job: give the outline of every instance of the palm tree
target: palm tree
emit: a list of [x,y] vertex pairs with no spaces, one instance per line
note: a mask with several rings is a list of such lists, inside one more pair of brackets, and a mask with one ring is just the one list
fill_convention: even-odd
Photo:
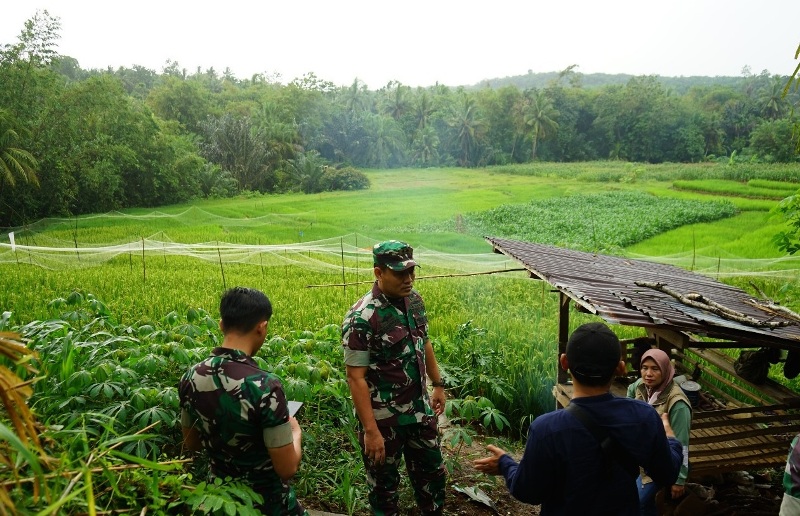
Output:
[[554,119],[560,114],[554,107],[551,100],[547,96],[544,91],[535,90],[529,90],[528,97],[530,101],[525,112],[524,119],[525,126],[531,128],[532,142],[532,148],[531,161],[535,160],[538,141],[546,139],[558,129],[558,124]]
[[404,153],[404,146],[405,136],[400,127],[394,119],[388,116],[373,114],[366,117],[364,125],[368,135],[369,141],[367,146],[366,159],[369,166],[376,166],[380,168],[388,168],[393,157],[396,163],[401,161]]
[[486,125],[478,112],[475,100],[472,96],[463,95],[460,102],[453,108],[447,121],[448,124],[453,131],[453,138],[459,149],[460,155],[458,159],[459,164],[466,167],[474,166],[477,160],[479,145],[483,137]]
[[416,98],[416,102],[414,108],[414,113],[417,129],[422,131],[427,126],[434,111],[433,104],[431,98],[425,90],[422,90],[418,97]]
[[383,112],[391,117],[395,120],[399,120],[409,109],[409,102],[408,95],[411,87],[405,86],[398,82],[390,82],[387,88],[383,102]]
[[238,182],[239,190],[252,190],[267,191],[274,187],[274,173],[269,169],[272,164],[273,153],[269,146],[267,141],[259,131],[255,129],[249,117],[236,117],[230,114],[226,114],[218,119],[211,119],[204,124],[204,128],[207,141],[202,149],[205,158],[212,162],[217,164],[224,170],[230,173]]
[[17,129],[15,120],[8,112],[0,110],[0,183],[7,182],[11,187],[15,186],[15,176],[19,176],[27,182],[38,185],[38,179],[35,170],[38,166],[38,162],[31,153],[17,146],[21,138],[20,133],[24,132],[23,128]]
[[770,84],[766,86],[762,89],[758,99],[758,103],[764,116],[770,120],[776,120],[782,116],[786,111],[787,104],[786,99],[783,93],[784,87],[782,78],[777,77],[772,80]]
[[413,144],[413,159],[415,164],[426,166],[435,165],[438,161],[438,153],[439,139],[437,134],[433,127],[428,126],[418,131],[417,136]]
[[352,116],[355,116],[370,110],[370,100],[368,95],[369,93],[365,84],[356,78],[350,87],[346,88],[344,91],[344,103],[346,111]]
[[303,193],[316,193],[321,191],[322,187],[320,183],[324,170],[323,166],[324,162],[316,151],[309,151],[299,155],[294,159],[288,161],[288,171],[294,183]]
[[526,118],[526,114],[529,108],[530,100],[528,96],[523,95],[515,101],[511,108],[510,116],[514,130],[514,135],[511,152],[512,160],[516,152],[517,144],[519,140],[524,138],[527,133]]

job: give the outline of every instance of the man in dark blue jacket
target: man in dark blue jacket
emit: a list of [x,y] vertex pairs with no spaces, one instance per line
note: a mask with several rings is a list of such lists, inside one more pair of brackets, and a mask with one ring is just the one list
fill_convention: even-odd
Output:
[[475,469],[485,473],[504,476],[510,493],[520,501],[541,506],[541,515],[622,515],[639,516],[639,504],[636,484],[637,466],[643,467],[654,480],[662,485],[671,485],[677,477],[682,461],[682,446],[674,436],[666,418],[660,418],[653,407],[642,401],[611,396],[610,387],[614,374],[622,375],[625,371],[620,342],[614,333],[602,323],[589,323],[581,326],[570,336],[565,353],[560,356],[561,367],[571,373],[574,388],[572,402],[598,426],[617,447],[613,453],[604,453],[596,436],[584,423],[568,410],[560,410],[542,415],[531,424],[523,457],[519,464],[503,450],[491,445],[487,447],[492,455],[474,462]]

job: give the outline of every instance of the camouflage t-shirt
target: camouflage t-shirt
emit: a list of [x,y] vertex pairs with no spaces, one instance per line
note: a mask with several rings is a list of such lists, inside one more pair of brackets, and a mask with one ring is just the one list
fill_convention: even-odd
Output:
[[433,416],[425,386],[425,345],[428,327],[424,303],[418,292],[414,289],[409,296],[401,300],[403,309],[394,306],[380,290],[376,282],[370,291],[353,305],[345,317],[342,328],[345,365],[360,367],[367,367],[366,380],[369,389],[374,416],[379,426],[395,426],[422,422]]
[[796,435],[791,443],[790,450],[785,467],[783,481],[785,493],[795,498],[800,498],[800,435]]
[[242,351],[219,347],[212,350],[210,357],[192,367],[181,379],[178,387],[181,406],[181,424],[186,428],[197,428],[203,447],[209,454],[212,475],[222,478],[229,476],[244,481],[264,497],[268,514],[303,514],[291,487],[284,483],[274,470],[267,448],[277,448],[293,442],[287,403],[281,383],[277,376],[259,369],[254,360]]

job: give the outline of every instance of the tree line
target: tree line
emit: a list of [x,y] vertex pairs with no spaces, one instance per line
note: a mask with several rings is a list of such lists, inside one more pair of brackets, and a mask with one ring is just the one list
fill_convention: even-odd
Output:
[[16,43],[4,44],[0,53],[0,216],[0,226],[20,225],[45,216],[82,214],[136,206],[155,206],[211,196],[230,196],[244,191],[277,192],[368,188],[369,182],[359,168],[463,166],[476,167],[535,161],[579,161],[613,159],[655,163],[724,160],[797,161],[797,122],[792,113],[800,97],[796,89],[783,95],[786,77],[745,73],[739,80],[693,86],[679,94],[656,76],[632,77],[624,84],[584,87],[585,78],[571,67],[550,77],[544,86],[522,88],[514,84],[469,88],[440,85],[413,88],[394,81],[374,91],[357,79],[341,88],[310,73],[285,84],[261,73],[243,80],[212,68],[189,73],[176,62],[167,62],[161,73],[139,66],[84,71],[76,59],[56,53],[61,21],[44,11],[27,21]]

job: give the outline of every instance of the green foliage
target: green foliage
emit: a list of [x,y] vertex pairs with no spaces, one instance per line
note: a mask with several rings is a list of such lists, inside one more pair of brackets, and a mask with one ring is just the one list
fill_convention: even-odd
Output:
[[27,182],[38,185],[38,179],[36,175],[37,161],[33,155],[25,149],[17,147],[17,143],[20,139],[20,132],[26,129],[15,127],[18,125],[9,113],[0,108],[0,185],[7,184],[13,188],[17,176]]
[[[180,454],[176,378],[192,363],[201,359],[220,341],[216,318],[198,306],[215,307],[222,287],[219,262],[186,257],[147,255],[147,280],[141,275],[141,257],[136,252],[107,261],[100,267],[53,270],[29,266],[23,253],[0,267],[0,305],[15,308],[0,318],[0,328],[19,330],[40,354],[37,364],[45,378],[35,384],[32,405],[47,429],[48,453],[61,461],[54,469],[61,474],[48,481],[49,501],[35,502],[30,484],[14,488],[11,497],[26,504],[24,510],[41,511],[55,502],[96,450],[109,450],[88,484],[82,475],[64,502],[63,512],[85,512],[90,491],[105,510],[125,510],[147,504],[149,512],[190,511],[185,501],[209,471],[200,457],[184,470],[164,470]],[[621,205],[637,203],[636,197],[613,196],[615,209],[596,209],[604,201],[575,193],[609,189],[654,191],[658,196],[640,194],[649,210],[663,198],[698,199],[701,195],[668,188],[674,178],[797,179],[798,171],[783,165],[750,164],[652,165],[618,163],[534,164],[471,171],[451,169],[364,171],[372,181],[371,191],[314,195],[252,195],[224,201],[207,201],[194,211],[180,205],[137,217],[118,215],[78,219],[48,222],[51,228],[20,233],[17,240],[71,247],[76,241],[103,244],[130,240],[130,236],[162,234],[177,242],[233,241],[245,244],[287,242],[303,230],[310,239],[338,236],[354,227],[371,235],[357,238],[362,248],[380,236],[410,238],[430,263],[439,251],[488,254],[485,242],[443,223],[438,232],[429,233],[430,223],[511,203],[518,204],[553,196],[550,208],[556,218],[567,219],[575,213],[601,213],[619,233],[631,232]],[[552,387],[555,376],[557,298],[543,285],[534,287],[522,273],[419,281],[417,285],[427,302],[434,345],[451,392],[450,415],[466,418],[445,437],[460,451],[476,431],[517,435],[536,415],[553,409]],[[305,286],[342,280],[338,254],[333,267],[259,266],[258,261],[223,264],[228,284],[251,284],[268,292],[276,308],[268,340],[255,361],[282,376],[288,393],[306,402],[300,416],[304,437],[304,461],[295,483],[299,496],[317,506],[354,514],[365,509],[363,469],[355,435],[356,424],[344,375],[338,322],[345,310],[368,286],[308,290]],[[768,220],[765,212],[749,211],[728,219],[685,226],[639,244],[653,256],[691,249],[693,242],[716,250],[735,243],[747,257],[773,256],[761,244],[778,223]],[[760,286],[773,298],[797,303],[797,288],[783,280],[764,280]],[[211,481],[198,496],[225,511],[225,501],[244,504],[242,496],[217,492]],[[682,220],[684,210],[701,210],[706,204],[664,204],[679,211],[661,217]],[[347,281],[369,281],[369,263],[359,263],[357,272],[347,270]],[[598,234],[588,231],[575,241],[592,247]],[[609,182],[586,183],[588,176],[607,177]],[[440,272],[434,264],[424,263],[426,275]],[[573,324],[580,324],[586,316],[574,314]],[[26,466],[20,475],[33,475],[35,470]],[[776,203],[759,200],[759,209]],[[157,425],[137,435],[146,424]],[[777,185],[751,184],[759,189]],[[447,467],[457,467],[451,455]],[[40,300],[56,298],[48,305]]]
[[301,154],[287,163],[286,171],[289,180],[284,182],[287,187],[293,185],[304,193],[317,193],[324,190],[325,183],[323,179],[325,170],[324,165],[324,161],[317,152],[314,151]]
[[[204,358],[219,341],[218,326],[203,309],[194,307],[168,313],[158,321],[144,321],[129,325],[118,323],[103,303],[90,293],[75,291],[64,298],[55,299],[49,304],[52,317],[46,321],[34,321],[17,328],[39,355],[33,363],[45,379],[35,384],[31,405],[47,429],[43,437],[48,452],[61,459],[59,463],[48,465],[62,471],[81,469],[81,465],[102,458],[101,464],[106,473],[82,478],[72,497],[61,503],[65,511],[89,502],[109,508],[140,507],[143,501],[153,510],[163,509],[216,514],[253,514],[253,502],[262,500],[247,487],[228,479],[194,483],[191,478],[208,478],[207,464],[200,460],[191,466],[189,475],[175,471],[176,464],[170,459],[179,457],[178,395],[175,387],[181,374],[192,364]],[[316,465],[298,479],[298,491],[306,498],[328,499],[328,503],[342,503],[351,513],[363,506],[362,471],[349,392],[344,376],[338,326],[328,325],[315,332],[298,331],[284,337],[273,336],[254,359],[262,366],[282,375],[289,397],[304,401],[305,457]],[[38,510],[50,504],[53,499],[34,499],[25,485],[17,487],[12,495],[19,510]],[[22,476],[36,473],[41,477],[43,467],[35,457],[26,453],[17,473]],[[67,486],[69,475],[49,477],[47,488],[55,495]],[[336,439],[341,454],[332,456],[329,450]],[[136,464],[143,469],[127,469],[124,464]],[[11,314],[3,315],[2,323],[7,326]]]
[[751,132],[750,145],[753,152],[767,162],[790,162],[797,161],[797,148],[800,143],[800,137],[797,133],[794,125],[788,118],[763,121]]
[[[784,183],[773,181],[762,183],[752,180],[744,184],[738,181],[706,179],[704,180],[680,181],[673,182],[673,187],[677,189],[716,194],[728,196],[739,196],[751,198],[758,198],[778,200],[782,199],[800,189],[800,184]],[[769,186],[759,186],[760,183]]]
[[615,192],[595,195],[577,195],[563,198],[535,201],[522,205],[505,205],[483,212],[466,214],[463,219],[466,230],[473,234],[497,236],[582,249],[601,250],[612,250],[630,245],[668,230],[690,223],[716,220],[734,215],[737,209],[729,202],[707,202],[660,198],[641,193],[627,192]]
[[226,114],[218,118],[210,118],[202,124],[206,143],[203,147],[203,154],[209,161],[219,164],[222,169],[236,179],[239,190],[254,190],[262,192],[273,191],[276,187],[277,181],[274,169],[273,155],[263,134],[253,126],[252,120],[248,117],[238,117],[231,114]]
[[346,167],[339,169],[331,167],[324,167],[322,176],[320,180],[322,191],[352,190],[359,190],[368,189],[370,186],[369,178],[362,172],[352,167]]
[[229,477],[225,479],[215,478],[211,483],[201,482],[191,490],[184,491],[182,500],[170,503],[168,507],[173,510],[181,508],[188,507],[190,514],[208,514],[218,516],[235,516],[239,515],[256,516],[262,514],[260,510],[253,507],[254,503],[263,503],[263,497],[255,492],[247,485],[234,481]]
[[462,399],[456,398],[448,400],[446,404],[446,412],[448,416],[452,421],[468,425],[479,424],[488,430],[493,428],[498,431],[502,432],[510,427],[508,420],[502,412],[498,410],[488,398],[480,397],[468,396]]
[[783,216],[790,228],[789,230],[779,232],[773,239],[780,250],[789,254],[794,254],[800,251],[800,194],[795,194],[782,200],[776,209]]
[[[496,368],[500,363],[501,359],[499,350],[486,345],[486,330],[472,325],[474,321],[470,320],[458,326],[451,339],[442,339],[436,343],[436,347],[441,349],[441,356],[447,363],[444,373],[448,387],[457,395],[468,393],[500,402],[510,402],[514,395],[513,388],[501,377],[496,374]],[[470,414],[467,419],[474,419],[474,414]]]
[[783,181],[774,181],[763,179],[752,179],[747,182],[748,186],[758,188],[773,189],[775,190],[792,192],[800,190],[800,183],[787,182]]
[[[311,74],[285,85],[259,73],[244,80],[210,69],[190,73],[171,60],[160,73],[138,66],[113,70],[81,70],[75,57],[59,56],[56,50],[62,24],[44,10],[28,20],[16,43],[4,45],[0,55],[0,109],[14,119],[13,134],[0,124],[0,134],[11,140],[23,171],[3,172],[4,180],[29,178],[13,190],[0,188],[0,226],[20,225],[45,216],[76,214],[182,202],[199,197],[226,197],[236,192],[321,191],[365,188],[363,178],[354,175],[325,177],[305,159],[314,153],[325,163],[363,168],[513,165],[537,159],[549,161],[626,160],[639,163],[706,162],[721,160],[735,165],[759,161],[796,161],[789,109],[800,97],[793,74],[785,88],[781,77],[765,74],[733,78],[602,77],[602,86],[583,88],[595,79],[568,69],[542,84],[528,75],[509,81],[501,80],[481,88],[451,88],[440,84],[416,89],[395,82],[371,92],[360,80],[339,88]],[[585,179],[611,182],[640,180],[648,175],[593,170]],[[36,189],[31,173],[34,169],[42,184]]]
[[462,470],[461,458],[463,449],[472,445],[474,437],[478,434],[476,431],[469,427],[455,425],[446,429],[443,436],[443,439],[451,449],[455,450],[454,454],[446,457],[445,462],[445,466],[449,474],[452,475],[458,470]]

